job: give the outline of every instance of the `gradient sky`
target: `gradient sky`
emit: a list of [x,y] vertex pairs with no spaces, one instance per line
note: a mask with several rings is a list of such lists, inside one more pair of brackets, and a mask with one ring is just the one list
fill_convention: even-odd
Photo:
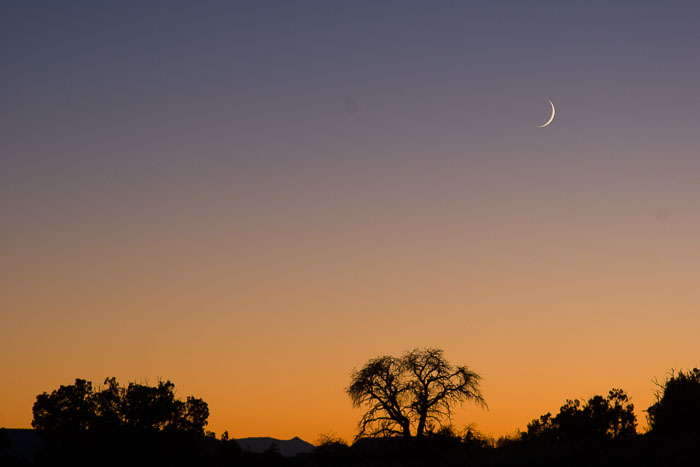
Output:
[[[513,433],[546,411],[556,412],[567,398],[587,398],[619,386],[632,396],[642,426],[656,386],[669,370],[700,366],[700,134],[700,7],[697,2],[183,2],[44,2],[0,2],[0,427],[29,427],[34,396],[82,377],[98,383],[110,375],[125,383],[172,379],[181,397],[192,393],[210,403],[210,429],[234,436],[300,437],[312,441],[327,431],[351,439],[360,416],[345,393],[351,371],[376,356],[429,346],[443,348],[449,360],[481,373],[489,411],[466,405],[454,420],[495,436]],[[558,113],[548,128],[537,128],[548,119],[550,98]]]

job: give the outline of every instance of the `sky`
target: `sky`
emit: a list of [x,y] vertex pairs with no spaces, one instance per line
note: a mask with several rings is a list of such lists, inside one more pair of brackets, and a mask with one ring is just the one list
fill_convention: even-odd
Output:
[[[196,395],[210,404],[209,429],[235,437],[262,436],[315,440],[324,432],[351,439],[362,414],[345,393],[352,371],[372,358],[422,347],[442,348],[448,360],[480,373],[488,410],[467,404],[454,415],[458,428],[471,423],[490,436],[513,434],[547,411],[556,413],[567,398],[585,398],[621,387],[631,396],[642,428],[657,386],[671,370],[700,366],[700,247],[700,34],[697,2],[486,2],[290,2],[80,1],[0,2],[0,427],[30,427],[35,396],[83,377],[98,384],[111,375],[122,383],[173,380],[179,396]],[[549,100],[557,107],[554,121],[542,129],[551,112]]]

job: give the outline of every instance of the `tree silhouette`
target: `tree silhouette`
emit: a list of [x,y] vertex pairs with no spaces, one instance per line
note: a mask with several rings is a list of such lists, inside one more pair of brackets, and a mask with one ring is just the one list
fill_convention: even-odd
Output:
[[62,386],[50,393],[45,392],[37,396],[33,409],[32,425],[43,439],[45,443],[41,462],[48,465],[132,465],[138,460],[138,465],[200,465],[205,458],[231,459],[236,456],[236,452],[225,446],[228,442],[218,442],[215,438],[206,436],[204,430],[209,414],[208,404],[201,399],[190,396],[183,400],[176,398],[173,382],[161,381],[155,386],[132,383],[125,387],[119,385],[115,378],[106,378],[104,386],[95,390],[91,382],[77,378],[74,384]]
[[40,432],[46,434],[62,433],[70,436],[94,428],[98,420],[98,413],[92,382],[81,379],[76,379],[74,385],[61,386],[50,394],[45,392],[37,396],[33,409],[33,415],[32,426]]
[[620,389],[611,389],[606,397],[595,395],[588,400],[586,404],[582,404],[578,399],[567,400],[555,417],[548,413],[532,421],[527,427],[527,431],[521,434],[522,439],[528,441],[552,441],[577,442],[595,440],[614,440],[633,437],[636,433],[636,418],[633,405],[624,391]]
[[700,437],[700,370],[696,368],[685,373],[681,370],[677,374],[673,372],[656,393],[656,402],[647,409],[648,419],[652,434],[665,436],[670,435],[679,435]]
[[370,360],[362,369],[353,371],[351,375],[351,383],[347,390],[354,407],[366,407],[367,410],[358,425],[358,438],[365,436],[402,436],[406,438],[423,436],[449,424],[454,406],[471,400],[483,406],[486,405],[479,386],[480,376],[464,366],[453,366],[446,361],[442,350],[429,348],[409,351],[400,357],[382,356]]
[[610,439],[619,439],[633,437],[636,433],[636,416],[634,413],[634,406],[629,400],[629,398],[623,390],[614,388],[609,391],[607,398],[599,395],[592,397],[584,408],[585,413],[591,421],[592,429],[595,430],[598,436]]
[[111,432],[122,429],[157,432],[163,431],[180,432],[203,435],[209,414],[208,404],[201,399],[190,396],[184,401],[177,399],[174,392],[174,385],[171,381],[159,382],[157,386],[151,386],[131,383],[125,388],[120,386],[114,378],[107,378],[102,389],[96,392],[89,380],[77,379],[73,385],[61,386],[56,390],[38,395],[34,405],[32,426],[44,435],[72,436],[85,432]]

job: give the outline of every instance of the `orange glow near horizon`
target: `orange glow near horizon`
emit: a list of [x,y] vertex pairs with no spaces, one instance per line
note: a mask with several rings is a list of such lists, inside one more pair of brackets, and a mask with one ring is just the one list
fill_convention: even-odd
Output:
[[[275,298],[261,295],[244,306],[258,311],[245,322],[217,307],[210,297],[194,297],[185,289],[180,296],[120,294],[109,299],[114,309],[135,309],[132,314],[96,316],[86,313],[67,319],[58,316],[93,302],[94,297],[82,296],[79,303],[66,294],[63,303],[52,299],[51,311],[61,311],[32,334],[43,344],[16,339],[11,344],[23,364],[38,369],[3,396],[2,427],[29,427],[34,395],[71,383],[74,377],[88,378],[98,385],[106,376],[116,376],[120,382],[173,380],[180,398],[190,394],[203,398],[210,404],[210,429],[220,434],[227,429],[232,437],[271,436],[287,439],[296,436],[314,442],[321,433],[334,432],[350,440],[362,411],[353,409],[345,392],[351,370],[377,355],[402,353],[415,342],[442,347],[451,363],[465,364],[482,375],[488,412],[467,403],[454,419],[457,428],[470,423],[491,436],[510,435],[546,411],[556,412],[567,398],[587,398],[618,386],[628,392],[635,404],[641,428],[644,424],[643,410],[653,402],[653,378],[662,379],[668,369],[692,367],[691,359],[671,361],[647,342],[666,336],[665,350],[671,354],[692,355],[695,329],[664,331],[664,317],[654,317],[656,291],[646,286],[637,298],[601,285],[593,289],[548,288],[545,298],[533,278],[506,296],[497,294],[496,284],[470,279],[471,289],[449,295],[445,290],[455,286],[442,277],[432,289],[419,288],[420,278],[405,274],[403,286],[395,277],[381,289],[393,292],[380,297],[377,286],[358,279],[351,296],[334,296],[328,291],[314,296],[298,278]],[[683,302],[665,303],[681,317],[692,317],[692,308]],[[616,296],[616,314],[589,314],[588,309],[608,309]],[[163,313],[138,312],[136,302]],[[522,310],[537,309],[537,319]],[[198,314],[186,313],[190,309],[208,310]],[[577,301],[567,302],[565,296],[579,296]],[[21,305],[42,309],[37,302]],[[359,309],[366,313],[360,318],[352,312]],[[517,314],[507,315],[510,309],[520,310]],[[277,314],[285,304],[287,313]],[[442,325],[431,325],[438,317]],[[237,301],[231,307],[245,305]]]

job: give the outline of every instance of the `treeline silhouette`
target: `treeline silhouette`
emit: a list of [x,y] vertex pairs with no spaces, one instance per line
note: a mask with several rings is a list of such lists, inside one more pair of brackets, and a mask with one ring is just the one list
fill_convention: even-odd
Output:
[[132,383],[121,387],[114,377],[105,379],[103,387],[95,389],[90,381],[76,379],[74,384],[60,387],[52,392],[39,394],[33,407],[32,425],[45,442],[46,447],[38,453],[37,463],[41,465],[200,465],[206,460],[216,461],[235,458],[240,452],[239,446],[226,438],[217,440],[212,433],[205,432],[209,414],[207,402],[189,395],[185,400],[176,399],[174,384],[169,381],[161,381],[155,386]]
[[[209,414],[208,403],[191,395],[182,400],[176,398],[173,382],[161,381],[155,386],[132,383],[122,387],[114,378],[108,378],[96,389],[89,380],[76,379],[74,383],[37,396],[33,409],[32,425],[46,445],[32,462],[0,454],[0,465],[203,466],[527,466],[621,466],[626,465],[683,466],[700,465],[700,369],[688,371],[672,371],[663,383],[659,383],[654,403],[646,410],[649,428],[645,433],[638,433],[634,407],[624,390],[612,389],[605,395],[594,395],[587,400],[566,400],[557,414],[546,413],[532,420],[524,432],[496,439],[485,437],[472,426],[459,430],[440,416],[435,415],[436,424],[422,423],[422,436],[394,430],[395,421],[390,419],[383,436],[359,437],[351,444],[331,435],[322,435],[314,452],[286,459],[274,447],[257,454],[243,451],[227,432],[218,438],[206,430]],[[367,364],[376,369],[378,360],[383,362],[382,379],[372,380],[380,386],[365,386],[371,392],[389,382],[398,397],[396,408],[410,409],[400,403],[416,404],[409,390],[419,388],[423,404],[431,400],[432,387],[410,385],[416,376],[424,382],[442,379],[443,389],[468,390],[482,402],[477,375],[461,367],[451,367],[436,348],[409,352],[408,366],[402,366],[401,358],[390,361],[373,359]],[[5,433],[0,429],[0,453],[7,453],[11,443]],[[368,372],[353,371],[351,387],[360,380],[367,382]],[[372,422],[381,424],[380,413],[371,400]],[[442,373],[429,371],[431,362],[441,365]],[[365,415],[358,429],[367,428]],[[363,394],[354,386],[355,396]],[[424,412],[417,411],[419,422]]]

